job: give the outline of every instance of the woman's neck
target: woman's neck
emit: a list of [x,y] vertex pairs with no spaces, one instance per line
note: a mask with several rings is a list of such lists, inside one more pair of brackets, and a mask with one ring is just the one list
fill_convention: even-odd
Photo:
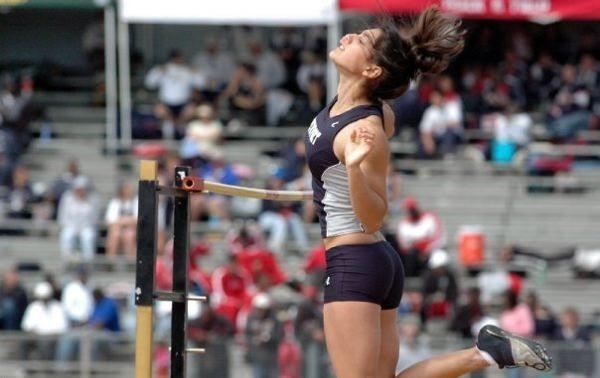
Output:
[[334,106],[335,109],[343,112],[358,105],[371,103],[363,82],[354,78],[350,79],[345,79],[341,77],[338,85],[337,94],[337,100]]

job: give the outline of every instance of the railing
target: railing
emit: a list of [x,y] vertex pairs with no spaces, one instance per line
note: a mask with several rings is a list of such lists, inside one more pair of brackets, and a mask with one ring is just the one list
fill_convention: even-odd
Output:
[[[1,378],[18,378],[43,373],[49,376],[90,378],[100,376],[104,377],[123,378],[133,376],[133,339],[129,335],[87,330],[85,331],[72,331],[59,335],[43,336],[17,331],[6,331],[0,332],[0,365],[2,366],[0,374]],[[61,352],[74,346],[75,358],[61,359]],[[97,347],[104,345],[106,353],[100,358],[93,358]]]
[[[129,378],[134,376],[133,349],[134,338],[126,335],[117,336],[101,332],[70,332],[65,335],[50,337],[42,337],[21,332],[0,332],[0,378],[19,378],[42,375],[65,378],[72,377],[89,378],[93,377],[116,378]],[[541,378],[562,377],[569,372],[587,378],[600,378],[600,349],[598,345],[590,344],[555,342],[544,342],[554,361],[554,368],[552,372],[541,375],[530,369],[525,369],[523,377]],[[189,376],[209,376],[216,368],[220,372],[229,372],[228,376],[217,375],[221,378],[233,378],[249,376],[252,368],[250,363],[244,359],[244,348],[229,338],[214,337],[212,345],[204,345],[207,349],[207,354],[188,359]],[[37,342],[57,345],[66,336],[80,339],[79,350],[79,359],[72,361],[58,361],[54,359],[23,359],[22,352],[28,343]],[[424,336],[421,340],[430,350],[432,355],[473,346],[473,341],[448,336]],[[318,362],[321,369],[329,370],[326,354],[320,353],[315,361],[305,361],[314,357],[314,345],[299,345],[305,368]],[[110,360],[96,360],[92,358],[93,343],[99,341],[112,341],[111,355],[107,356]],[[486,378],[495,378],[504,377],[504,372],[491,368],[484,373]],[[332,378],[333,374],[322,371],[318,378]],[[306,373],[302,377],[309,378],[310,374]],[[410,352],[406,349],[400,354]]]

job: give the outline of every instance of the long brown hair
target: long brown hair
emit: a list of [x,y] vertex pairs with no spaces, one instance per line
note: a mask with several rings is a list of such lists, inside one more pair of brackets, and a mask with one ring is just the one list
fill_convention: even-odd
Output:
[[383,21],[379,27],[383,32],[374,44],[374,62],[384,69],[384,73],[372,88],[372,97],[380,99],[390,99],[402,95],[408,88],[411,81],[426,73],[436,74],[446,70],[452,58],[459,54],[464,46],[464,32],[461,28],[461,21],[444,15],[437,6],[431,6],[418,15],[415,20],[401,29],[391,18]]

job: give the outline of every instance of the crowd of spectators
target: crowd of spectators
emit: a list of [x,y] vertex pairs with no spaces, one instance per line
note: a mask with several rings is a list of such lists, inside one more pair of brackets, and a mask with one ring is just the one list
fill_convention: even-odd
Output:
[[[191,221],[205,221],[214,230],[231,230],[226,236],[227,262],[208,271],[201,262],[211,251],[210,241],[195,240],[190,253],[190,286],[192,293],[209,295],[209,302],[200,306],[189,303],[189,341],[208,350],[206,358],[194,360],[193,370],[207,376],[228,376],[230,367],[228,349],[231,342],[241,346],[255,377],[283,376],[330,377],[322,323],[322,282],[325,266],[323,245],[312,245],[306,224],[315,221],[311,203],[292,204],[212,195],[192,197]],[[254,178],[252,166],[228,161],[223,149],[225,128],[241,123],[252,126],[279,126],[306,122],[323,107],[325,67],[323,35],[319,28],[304,34],[288,27],[268,38],[258,38],[246,28],[239,32],[235,47],[227,51],[220,40],[211,37],[189,65],[181,52],[173,50],[166,63],[152,68],[144,79],[148,89],[158,91],[158,102],[152,111],[160,123],[156,134],[140,135],[181,140],[176,152],[165,155],[159,166],[160,183],[170,185],[175,165],[190,164],[195,176],[233,186]],[[534,121],[530,112],[541,113],[546,135],[556,143],[576,140],[578,131],[596,127],[600,78],[596,36],[582,32],[579,45],[570,52],[538,51],[538,46],[558,46],[552,43],[540,44],[517,29],[507,34],[511,44],[494,44],[498,35],[484,27],[470,33],[471,42],[463,62],[435,81],[425,78],[394,104],[400,129],[409,127],[416,132],[417,156],[424,158],[453,157],[466,139],[465,130],[479,129],[492,132],[494,142],[481,149],[493,159],[502,159],[504,142],[517,149],[530,141]],[[477,273],[474,286],[463,287],[454,258],[443,248],[448,246],[442,220],[411,197],[402,201],[398,181],[390,179],[390,196],[394,196],[392,212],[401,218],[392,235],[386,235],[398,249],[413,285],[408,287],[399,310],[404,318],[399,330],[402,344],[399,369],[433,353],[422,334],[439,325],[470,342],[484,322],[495,322],[518,334],[589,346],[593,330],[580,324],[576,308],[556,309],[541,303],[534,293],[523,293],[524,277],[500,265]],[[58,249],[65,260],[94,261],[105,230],[104,254],[112,260],[119,254],[133,260],[137,203],[131,182],[119,183],[107,205],[99,203],[91,177],[81,172],[75,159],[41,190],[29,181],[27,168],[18,162],[26,148],[28,134],[20,135],[18,126],[31,92],[27,79],[18,87],[10,80],[0,96],[0,162],[2,185],[7,187],[4,213],[8,218],[31,219],[39,223],[56,220],[60,228]],[[16,269],[5,272],[0,288],[1,328],[55,336],[56,347],[43,344],[51,339],[39,338],[39,345],[22,345],[23,358],[37,357],[67,361],[75,358],[79,339],[69,331],[99,329],[117,333],[127,330],[121,319],[133,310],[129,298],[116,298],[89,284],[86,269],[80,269],[77,278],[63,286],[54,284],[52,279],[37,283],[30,294],[20,283]],[[309,189],[302,139],[292,141],[279,152],[280,163],[269,175],[263,186],[274,189]],[[172,202],[163,197],[159,207],[159,231],[156,285],[159,290],[171,290],[173,247],[170,237]],[[169,305],[157,308],[157,375],[168,370]],[[295,252],[305,260],[301,271],[287,271],[282,262]],[[94,359],[110,353],[110,337],[93,346]],[[570,366],[565,357],[566,372],[586,374],[581,365]],[[506,47],[499,57],[498,46]]]
[[[25,288],[19,277],[19,272],[13,269],[4,272],[0,289],[0,297],[2,305],[1,329],[7,331],[23,331],[33,336],[23,340],[16,351],[22,360],[53,360],[61,362],[75,361],[79,353],[80,341],[87,331],[91,349],[91,356],[94,361],[109,359],[113,347],[118,344],[118,335],[122,332],[121,317],[126,308],[126,299],[115,292],[108,295],[109,288],[93,285],[90,279],[90,271],[85,267],[81,266],[72,272],[72,277],[58,286],[53,276],[49,275],[34,285],[30,294]],[[106,337],[97,336],[92,339],[88,335],[92,331],[107,332]]]
[[[402,97],[392,102],[397,116],[398,130],[411,130],[417,147],[415,157],[428,159],[455,156],[464,142],[475,145],[486,158],[501,162],[510,161],[516,152],[535,138],[556,143],[581,142],[579,131],[597,129],[600,99],[599,42],[592,29],[568,29],[547,33],[543,30],[517,24],[506,27],[493,27],[480,23],[467,26],[469,33],[464,54],[453,65],[448,74],[435,79],[424,77]],[[227,127],[305,125],[325,104],[325,48],[323,32],[318,27],[303,34],[300,29],[284,28],[273,33],[261,33],[258,29],[244,28],[242,32],[235,31],[231,42],[207,36],[205,48],[190,58],[192,63],[187,64],[179,51],[173,50],[167,63],[155,66],[147,72],[145,85],[148,90],[158,90],[158,103],[155,114],[161,122],[165,139],[173,137],[173,132],[164,130],[174,126],[178,139],[187,134],[186,130],[198,114],[192,110],[200,105],[211,106],[214,117]],[[160,134],[142,133],[139,137],[160,137]],[[473,129],[482,132],[472,134]],[[168,110],[178,117],[170,116]]]

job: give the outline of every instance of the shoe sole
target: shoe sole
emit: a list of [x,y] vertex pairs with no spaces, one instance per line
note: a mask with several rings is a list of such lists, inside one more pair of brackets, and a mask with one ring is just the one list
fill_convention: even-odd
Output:
[[[534,353],[539,358],[540,362],[531,364],[527,361],[523,361],[524,366],[530,367],[540,371],[550,371],[552,368],[552,358],[548,355],[547,351],[540,343],[514,335],[500,328],[493,326],[488,326],[485,331],[494,336],[508,339],[519,344]],[[515,365],[519,367],[523,365]]]

